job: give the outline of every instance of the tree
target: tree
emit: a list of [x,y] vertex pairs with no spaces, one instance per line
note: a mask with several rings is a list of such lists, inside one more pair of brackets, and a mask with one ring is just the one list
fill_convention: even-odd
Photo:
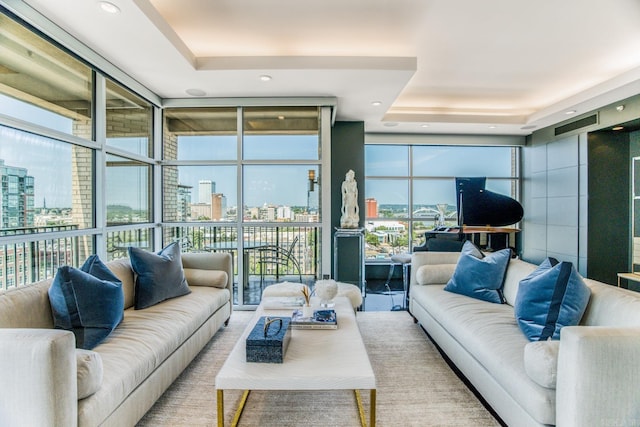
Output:
[[365,237],[365,240],[367,244],[374,246],[379,246],[379,240],[377,235],[371,233],[367,233]]

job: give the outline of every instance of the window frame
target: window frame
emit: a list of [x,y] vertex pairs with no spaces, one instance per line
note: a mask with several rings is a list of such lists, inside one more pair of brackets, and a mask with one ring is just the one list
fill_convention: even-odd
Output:
[[[373,222],[381,224],[388,223],[406,223],[407,247],[400,252],[412,252],[413,247],[421,243],[420,241],[415,241],[416,224],[430,222],[425,217],[414,216],[415,203],[414,196],[416,182],[443,180],[456,180],[454,175],[427,175],[423,174],[417,175],[414,172],[413,152],[415,147],[433,146],[454,147],[465,147],[469,144],[445,144],[447,137],[443,138],[442,144],[437,144],[437,135],[434,142],[427,144],[420,143],[418,137],[412,142],[410,137],[401,138],[397,143],[392,136],[387,136],[386,140],[379,136],[373,141],[365,141],[365,152],[368,146],[408,147],[407,157],[408,167],[408,172],[407,176],[399,175],[367,175],[367,166],[365,160],[365,189],[369,188],[367,183],[376,180],[402,181],[407,183],[408,201],[406,206],[407,216],[393,217],[394,218],[367,217],[365,208],[365,224],[368,225]],[[512,173],[510,177],[498,176],[487,176],[487,182],[494,181],[512,181],[512,192],[510,196],[519,201],[521,197],[521,150],[519,145],[511,144],[486,144],[484,145],[474,145],[474,147],[495,148],[509,148],[511,152],[511,165]],[[388,263],[392,254],[386,257],[366,258],[366,264]],[[369,195],[365,193],[365,200],[370,199]],[[421,226],[420,230],[430,230]]]

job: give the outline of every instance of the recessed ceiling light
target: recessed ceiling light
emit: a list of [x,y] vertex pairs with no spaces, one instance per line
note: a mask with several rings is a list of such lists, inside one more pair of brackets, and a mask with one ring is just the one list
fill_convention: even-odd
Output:
[[277,118],[280,120],[285,120],[285,116],[283,115],[279,115]]
[[568,115],[574,114],[578,111],[575,110],[569,110],[564,113]]
[[616,126],[611,129],[614,131],[619,131],[624,129],[624,127],[622,126]]
[[186,92],[188,95],[193,96],[201,97],[206,95],[206,92],[203,90],[195,88],[189,88],[191,89],[187,89]]
[[498,127],[495,125],[491,125],[487,127],[490,129],[494,129]]
[[421,127],[423,128],[427,128],[430,126],[427,124],[422,124]]
[[625,108],[625,105],[618,105],[617,107],[616,105],[616,109],[618,112],[622,112]]
[[382,104],[381,101],[374,101],[371,103],[373,106],[377,106],[376,107],[381,105]]
[[269,75],[261,75],[260,78],[261,81],[266,81],[264,82],[272,80],[272,77]]
[[110,2],[106,1],[102,1],[99,3],[102,10],[109,13],[114,14],[115,14],[120,12],[120,8],[116,5]]

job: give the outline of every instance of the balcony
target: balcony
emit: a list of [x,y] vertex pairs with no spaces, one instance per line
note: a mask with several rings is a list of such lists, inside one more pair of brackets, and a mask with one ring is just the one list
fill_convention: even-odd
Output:
[[[211,251],[231,253],[234,266],[234,304],[239,304],[238,289],[242,290],[243,294],[242,304],[247,305],[259,304],[263,288],[276,282],[289,281],[302,282],[312,285],[318,277],[320,258],[320,226],[244,226],[242,233],[242,241],[239,242],[237,228],[233,226],[205,225],[171,226],[163,229],[164,246],[173,241],[180,241],[183,252]],[[281,259],[277,263],[273,256],[279,256],[290,250],[291,257]],[[238,256],[240,242],[242,258]]]

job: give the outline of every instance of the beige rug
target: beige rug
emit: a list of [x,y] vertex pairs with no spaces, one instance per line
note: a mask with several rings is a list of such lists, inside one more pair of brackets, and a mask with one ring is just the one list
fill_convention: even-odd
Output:
[[[472,393],[451,370],[422,330],[406,312],[358,312],[358,321],[377,380],[377,426],[500,426]],[[234,312],[229,326],[219,331],[199,355],[157,402],[137,426],[215,426],[217,422],[215,385],[215,376],[251,316],[252,312]],[[358,426],[360,423],[353,393],[348,391],[304,392],[274,392],[254,391],[250,395],[239,426]],[[241,392],[227,391],[225,395],[225,425],[229,425],[241,396]],[[369,408],[369,393],[365,391],[362,395],[367,417]]]

